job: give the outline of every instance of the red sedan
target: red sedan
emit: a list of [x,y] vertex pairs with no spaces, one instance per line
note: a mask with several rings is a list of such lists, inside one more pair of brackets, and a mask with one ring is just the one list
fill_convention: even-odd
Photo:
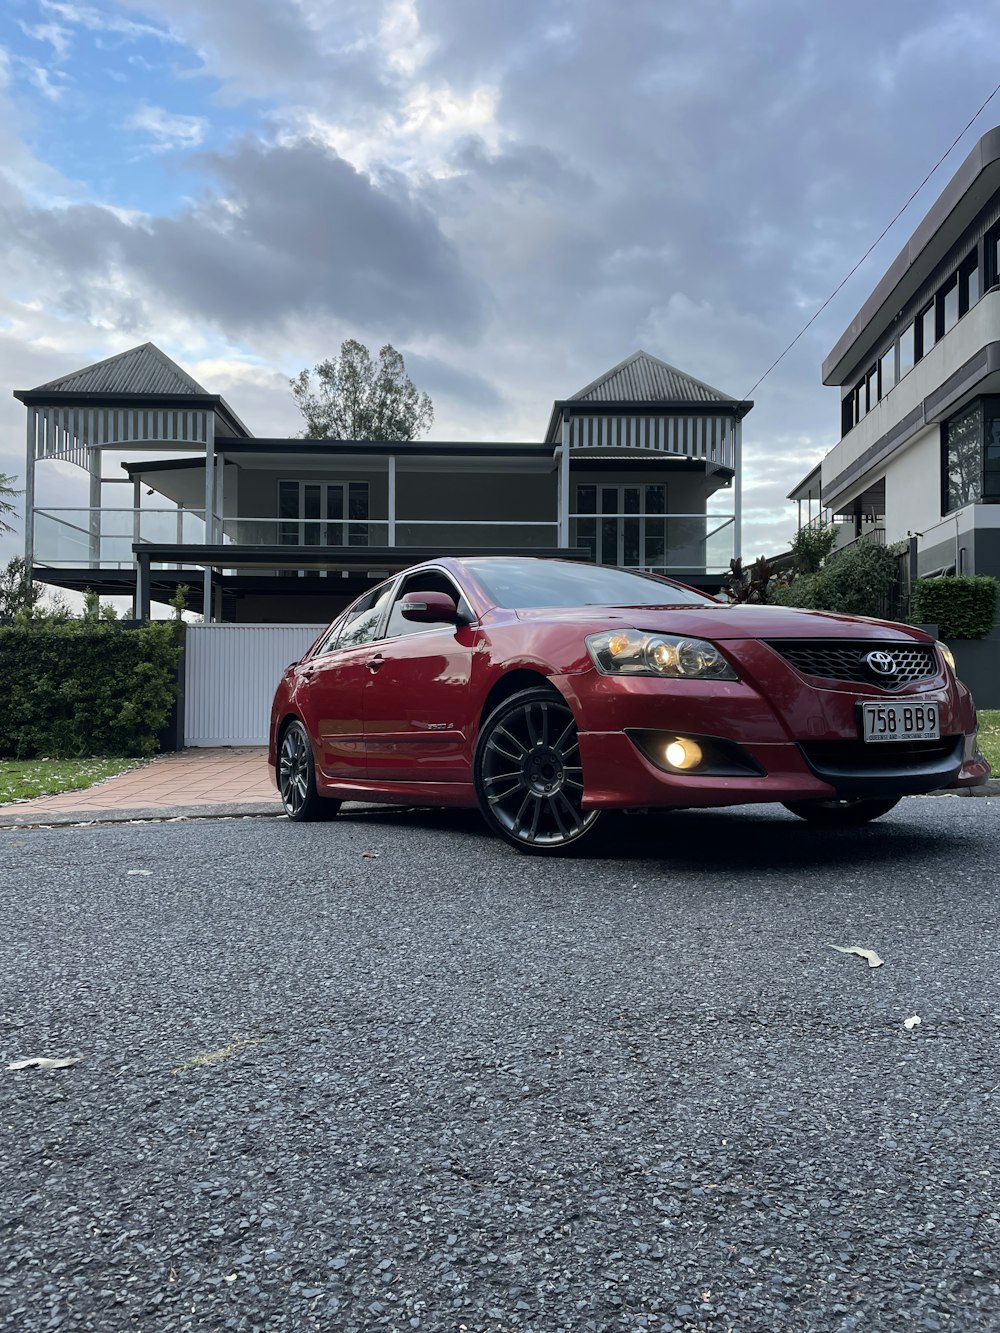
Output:
[[802,818],[824,824],[860,824],[886,813],[905,795],[982,783],[991,771],[976,746],[977,714],[946,647],[916,628],[889,622],[777,607],[728,605],[670,580],[614,568],[542,559],[498,557],[439,560],[407,570],[367,592],[336,619],[301,660],[285,671],[272,704],[269,758],[288,818],[307,821],[334,815],[343,800],[476,807],[494,832],[525,852],[559,852],[592,831],[603,810],[724,806],[777,801]]

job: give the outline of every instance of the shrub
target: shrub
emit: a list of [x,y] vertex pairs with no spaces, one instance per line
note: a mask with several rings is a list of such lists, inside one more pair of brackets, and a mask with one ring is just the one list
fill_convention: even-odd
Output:
[[943,638],[976,639],[984,637],[993,629],[997,618],[998,581],[990,576],[955,575],[915,580],[911,600],[911,619],[918,623],[937,624]]
[[158,622],[130,631],[111,623],[77,621],[66,623],[39,622],[0,628],[0,754],[22,759],[35,757],[140,756],[155,751],[157,734],[165,725],[176,694],[175,674],[181,652],[173,625]]
[[837,541],[838,529],[833,523],[827,523],[816,526],[801,527],[796,533],[791,544],[792,568],[796,575],[807,576],[814,574],[818,571],[830,555]]
[[895,552],[885,547],[864,542],[828,558],[819,572],[795,578],[790,584],[772,590],[769,600],[775,604],[857,615],[878,616],[885,614],[885,608],[895,586],[898,575],[898,564]]

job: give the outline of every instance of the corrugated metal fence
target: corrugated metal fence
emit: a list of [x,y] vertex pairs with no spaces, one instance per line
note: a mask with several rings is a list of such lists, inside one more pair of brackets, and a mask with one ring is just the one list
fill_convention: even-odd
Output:
[[325,626],[320,624],[189,625],[186,636],[184,744],[190,746],[266,745],[272,697],[279,678],[288,664],[299,659]]

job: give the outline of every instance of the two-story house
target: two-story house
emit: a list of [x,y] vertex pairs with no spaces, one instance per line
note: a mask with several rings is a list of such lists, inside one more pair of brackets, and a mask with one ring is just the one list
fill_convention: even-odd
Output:
[[[740,553],[740,423],[753,404],[734,399],[644,352],[637,352],[577,393],[555,402],[542,439],[522,442],[378,442],[255,438],[221,396],[212,394],[149,342],[16,396],[27,408],[25,553],[37,579],[59,587],[133,597],[136,617],[148,617],[151,601],[167,602],[181,583],[189,586],[188,605],[209,621],[254,622],[325,621],[373,580],[425,558],[448,554],[545,554],[664,572],[701,587],[717,589],[732,557]],[[44,469],[56,460],[77,465],[89,478],[87,506],[70,509],[37,503]]]
[[950,573],[1000,574],[1000,127],[985,133],[957,171],[823,362],[823,382],[840,388],[840,440],[823,459],[819,479],[813,471],[790,494],[814,521],[821,513],[850,524],[854,535],[891,543],[915,537],[919,575]]

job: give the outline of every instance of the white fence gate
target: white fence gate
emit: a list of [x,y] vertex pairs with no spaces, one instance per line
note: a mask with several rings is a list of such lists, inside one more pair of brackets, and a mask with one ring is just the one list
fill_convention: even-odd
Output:
[[189,746],[263,745],[267,743],[270,709],[275,688],[286,665],[299,659],[319,635],[326,624],[213,624],[187,626],[186,640],[184,745]]

